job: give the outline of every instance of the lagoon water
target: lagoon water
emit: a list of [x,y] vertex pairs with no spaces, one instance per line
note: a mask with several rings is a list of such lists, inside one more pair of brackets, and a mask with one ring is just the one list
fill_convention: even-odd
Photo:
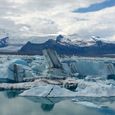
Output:
[[[106,102],[105,103],[103,99],[102,101],[104,105],[104,106],[100,108],[95,106],[91,106],[91,103],[90,106],[86,106],[76,103],[70,99],[67,99],[59,102],[54,98],[53,100],[48,100],[50,99],[44,100],[42,99],[40,100],[35,97],[28,98],[22,97],[17,96],[17,93],[15,92],[10,91],[6,91],[4,92],[0,92],[0,115],[115,115],[115,98],[110,98],[110,100]],[[59,103],[52,104],[50,104],[55,102],[57,102]],[[97,98],[96,103],[98,100]]]
[[[97,98],[99,99],[89,98],[85,98],[77,97],[74,99],[64,99],[66,98],[60,99],[55,98],[51,99],[40,99],[36,97],[31,97],[27,98],[25,97],[21,97],[17,94],[21,92],[11,91],[1,91],[0,94],[0,115],[115,115],[115,97],[111,97],[107,99],[101,98],[103,99]],[[25,57],[7,56],[1,56],[0,59],[0,64],[1,76],[3,76],[7,74],[6,68],[8,68],[8,65],[12,59],[22,59],[28,62],[30,66],[28,66],[35,69],[33,69],[36,73],[36,71],[35,67],[39,68],[38,66],[39,64],[41,68],[41,62],[46,64],[42,57]],[[105,86],[103,84],[98,86],[102,86],[102,90],[99,90],[102,94],[104,86],[105,88],[106,90],[106,86]],[[92,91],[93,89],[95,90],[99,88],[93,88],[89,89]],[[111,92],[114,92],[113,88]],[[113,82],[113,87],[114,85],[114,80]],[[42,68],[42,70],[46,70],[44,69]],[[41,70],[38,71],[42,72]],[[93,83],[96,84],[96,82]],[[103,91],[107,92],[105,90]],[[113,61],[115,61],[114,59]],[[110,86],[109,88],[111,88]],[[86,85],[87,87],[87,84]]]

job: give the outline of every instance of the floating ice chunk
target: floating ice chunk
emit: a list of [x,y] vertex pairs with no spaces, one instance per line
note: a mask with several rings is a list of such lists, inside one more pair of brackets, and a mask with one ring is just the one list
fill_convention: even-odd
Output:
[[31,96],[46,97],[75,97],[76,96],[76,92],[73,92],[64,88],[59,87],[61,86],[53,85],[41,85],[43,86],[34,87],[28,90],[27,90],[20,94],[22,96]]
[[15,60],[11,60],[10,64],[18,64],[28,66],[28,63],[25,61],[21,59],[13,59]]
[[115,86],[111,84],[107,85],[109,84],[106,84],[106,82],[102,81],[93,82],[89,81],[90,82],[86,81],[83,80],[81,83],[79,80],[78,86],[76,90],[76,92],[74,92],[56,85],[43,85],[37,86],[25,91],[20,95],[23,96],[31,96],[46,97],[74,97],[78,96],[87,97],[106,97],[115,96]]
[[102,81],[101,80],[96,82],[86,81],[82,80],[84,81],[79,82],[78,85],[77,90],[76,88],[77,93],[78,91],[77,96],[83,96],[98,97],[106,97],[115,96],[115,86],[111,84],[108,85],[106,82]]
[[27,62],[21,59],[15,59],[11,61],[7,68],[8,68],[7,70],[8,76],[8,78],[14,80],[15,81],[14,75],[15,77],[15,74],[18,80],[18,82],[21,81],[19,82],[23,81],[23,78],[26,77],[33,77],[33,74],[31,68],[29,67]]
[[7,69],[5,64],[4,66],[0,67],[0,74],[1,72],[0,77],[0,81],[2,81],[2,80],[7,78]]
[[42,74],[46,69],[46,68],[45,64],[41,64],[43,63],[39,64],[33,64],[31,68],[32,68],[33,72],[37,74]]
[[73,102],[75,103],[86,106],[86,107],[95,108],[100,108],[102,107],[91,102],[85,101],[75,101],[77,102]]

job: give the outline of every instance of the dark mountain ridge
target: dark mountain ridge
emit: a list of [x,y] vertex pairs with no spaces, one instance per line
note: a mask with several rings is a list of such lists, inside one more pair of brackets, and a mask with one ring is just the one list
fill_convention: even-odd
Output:
[[61,55],[70,55],[85,56],[103,56],[111,54],[113,54],[111,55],[115,54],[115,44],[113,43],[106,43],[100,40],[96,41],[94,44],[87,46],[80,46],[77,44],[73,44],[60,41],[60,40],[58,37],[59,41],[56,39],[57,40],[50,39],[47,41],[43,43],[37,44],[39,43],[34,43],[28,42],[17,52],[20,54],[36,55],[42,55],[42,51],[45,49],[50,48],[56,50],[57,53]]

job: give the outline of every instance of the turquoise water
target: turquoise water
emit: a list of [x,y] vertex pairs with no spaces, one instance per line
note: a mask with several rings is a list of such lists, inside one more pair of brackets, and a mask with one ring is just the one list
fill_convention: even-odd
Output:
[[[19,95],[15,92],[7,91],[3,92],[0,92],[0,115],[115,115],[115,99],[114,97],[110,97],[112,98],[105,100],[107,99],[101,99],[101,102],[99,99],[95,99],[89,98],[90,99],[85,98],[88,100],[91,100],[98,103],[99,102],[100,104],[104,104],[104,106],[100,108],[96,107],[86,106],[79,104],[76,103],[70,99],[59,99],[55,98],[51,99],[40,99],[36,97],[32,97],[28,98],[16,96]],[[85,100],[82,98],[80,98],[80,100]]]

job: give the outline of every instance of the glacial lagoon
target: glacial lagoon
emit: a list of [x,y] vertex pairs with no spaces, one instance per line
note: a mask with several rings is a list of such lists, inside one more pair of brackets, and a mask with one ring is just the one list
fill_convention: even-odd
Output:
[[[83,97],[81,98],[77,97],[73,99],[69,99],[65,98],[61,99],[62,98],[58,99],[57,98],[49,99],[44,99],[42,98],[40,99],[36,97],[32,97],[28,98],[22,97],[17,96],[18,93],[14,91],[4,91],[0,92],[0,115],[114,115],[115,113],[115,97],[111,97],[106,99],[102,98],[103,99],[94,99],[90,98],[91,103],[88,102],[88,99]],[[79,100],[79,102],[81,101],[81,103],[80,103],[76,103],[76,100]],[[92,103],[93,102],[94,102],[98,104],[98,105]],[[102,104],[104,105],[101,105]]]
[[[7,90],[9,91],[0,91],[0,115],[26,115],[24,114],[31,115],[114,115],[115,113],[115,98],[113,94],[113,97],[109,96],[110,97],[97,97],[99,98],[91,97],[82,97],[80,96],[72,98],[48,98],[28,97],[21,97],[19,94],[22,92],[20,91],[13,91]],[[83,81],[80,86],[78,91],[81,91],[82,86],[86,86],[87,88],[87,89],[83,91],[87,91],[86,92],[82,92],[83,94],[89,92],[91,92],[88,94],[94,95],[92,94],[96,95],[96,94],[101,92],[103,95],[106,94],[106,91],[110,93],[108,93],[109,95],[112,91],[114,94],[114,84],[115,86],[114,79],[112,82],[106,81],[108,82],[104,82],[88,81],[86,80],[85,82]],[[15,55],[15,58],[22,59],[29,63],[29,67],[31,67],[33,69],[34,75],[40,75],[40,71],[41,73],[45,65],[42,65],[42,70],[36,70],[36,68],[39,69],[39,63],[41,66],[41,62],[45,64],[44,59],[41,58],[36,56],[34,57],[26,57],[28,56],[22,57],[16,57]],[[1,77],[5,75],[6,75],[7,71],[8,63],[10,63],[14,57],[12,56],[1,56],[0,61],[0,63]],[[100,87],[89,87],[89,82],[91,86],[94,84],[97,86],[97,82],[99,86]],[[111,59],[108,60],[111,61],[115,61],[115,60]],[[97,91],[98,88],[99,90],[99,92],[95,92]],[[91,91],[94,90],[95,94]]]

